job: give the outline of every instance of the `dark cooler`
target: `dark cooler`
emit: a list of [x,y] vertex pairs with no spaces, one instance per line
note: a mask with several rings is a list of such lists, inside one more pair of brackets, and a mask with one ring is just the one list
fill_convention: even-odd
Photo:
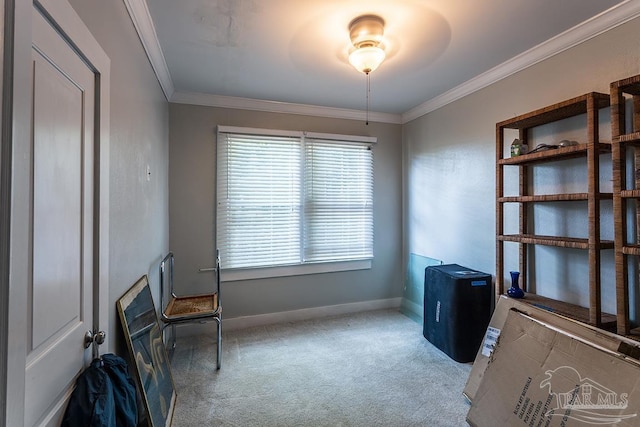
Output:
[[490,319],[490,311],[492,294],[491,287],[491,275],[466,268],[456,264],[430,266],[425,269],[424,294],[424,319],[423,334],[426,339],[456,361],[464,363],[474,361]]

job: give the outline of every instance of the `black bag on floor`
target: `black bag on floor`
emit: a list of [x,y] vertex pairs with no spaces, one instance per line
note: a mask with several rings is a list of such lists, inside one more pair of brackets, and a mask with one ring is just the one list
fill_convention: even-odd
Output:
[[90,427],[135,427],[137,423],[137,409],[135,384],[129,374],[125,360],[113,354],[105,354],[100,358],[94,359],[91,364],[79,377],[76,382],[76,387],[72,394],[61,425],[67,427],[85,426]]

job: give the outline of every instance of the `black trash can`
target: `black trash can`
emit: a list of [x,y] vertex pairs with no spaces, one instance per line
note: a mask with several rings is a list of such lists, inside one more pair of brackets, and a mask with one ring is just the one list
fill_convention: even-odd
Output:
[[456,361],[464,363],[474,361],[490,319],[492,293],[491,288],[491,275],[466,268],[456,264],[430,266],[425,269],[423,334],[425,338]]

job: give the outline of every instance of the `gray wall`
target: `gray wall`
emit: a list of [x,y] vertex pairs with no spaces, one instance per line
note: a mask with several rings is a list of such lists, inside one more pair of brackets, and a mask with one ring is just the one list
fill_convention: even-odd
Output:
[[[405,251],[439,259],[447,263],[457,263],[495,275],[495,123],[567,99],[593,91],[609,93],[609,83],[640,73],[640,52],[637,41],[640,30],[640,19],[636,19],[468,96],[406,124],[403,130],[405,196]],[[539,293],[587,306],[587,284],[586,251],[569,251],[551,248],[536,249],[537,267],[535,271]],[[537,213],[538,225],[552,226],[554,232],[586,234],[586,205],[545,208]],[[566,191],[556,183],[565,180],[580,187],[580,167],[569,161],[558,168],[550,167],[541,168],[535,179],[546,186],[545,192]],[[606,251],[604,255],[603,276],[603,308],[610,312],[615,311],[613,251]],[[603,204],[603,238],[613,238],[610,204]],[[611,189],[610,158],[603,159],[601,187]],[[506,269],[517,269],[516,244],[507,250]],[[610,139],[609,109],[604,110],[603,140]],[[555,142],[576,131],[569,124],[556,138]]]
[[230,282],[222,283],[223,306],[226,319],[301,309],[401,297],[402,291],[401,243],[401,125],[370,123],[368,127],[361,121],[344,120],[177,104],[170,105],[170,157],[169,172],[170,246],[176,257],[176,285],[180,291],[201,292],[210,287],[211,273],[197,273],[198,268],[213,266],[215,240],[215,203],[216,125],[225,125],[375,136],[379,139],[374,149],[374,258],[371,270],[357,271]]
[[[110,319],[111,335],[108,339],[109,349],[115,351],[115,338],[121,334],[115,302],[144,274],[149,274],[153,291],[157,299],[158,273],[158,264],[168,245],[168,105],[128,14],[123,1],[70,0],[70,2],[111,60],[110,126],[110,274],[109,305],[113,310]],[[126,355],[126,348],[118,341],[118,352]],[[151,171],[151,180],[146,179],[147,164]]]

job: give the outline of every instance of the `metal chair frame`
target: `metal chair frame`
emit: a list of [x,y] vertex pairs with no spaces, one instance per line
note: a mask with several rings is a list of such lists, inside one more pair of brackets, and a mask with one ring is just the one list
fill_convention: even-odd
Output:
[[[164,324],[162,328],[164,341],[164,330],[167,326],[172,325],[172,348],[175,349],[176,343],[176,325],[180,324],[197,322],[202,323],[209,321],[215,321],[217,330],[217,341],[216,345],[217,361],[216,369],[221,369],[221,349],[222,336],[221,332],[222,310],[220,299],[220,260],[219,251],[216,251],[216,267],[203,269],[199,271],[215,271],[215,292],[206,294],[181,296],[175,295],[173,274],[174,268],[174,256],[172,252],[168,253],[160,263],[160,296],[162,309],[161,318]],[[169,295],[165,306],[165,276],[168,272],[168,285]]]

